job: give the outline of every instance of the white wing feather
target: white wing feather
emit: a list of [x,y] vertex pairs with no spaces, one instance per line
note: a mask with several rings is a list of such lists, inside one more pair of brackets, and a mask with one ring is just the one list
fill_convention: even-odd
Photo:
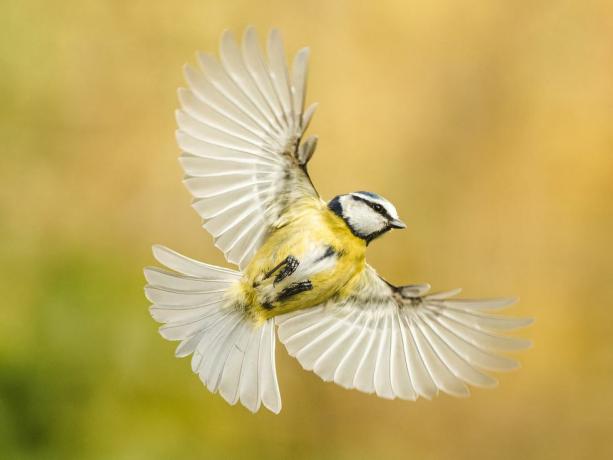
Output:
[[530,346],[529,341],[499,334],[531,324],[530,319],[508,318],[487,313],[512,304],[514,299],[467,300],[450,299],[460,291],[423,295],[428,286],[409,286],[397,289],[384,281],[368,266],[355,292],[342,302],[326,304],[277,317],[279,338],[292,356],[296,357],[305,369],[312,370],[325,381],[332,381],[346,388],[354,388],[389,399],[398,398],[413,400],[420,396],[430,399],[440,391],[456,396],[467,396],[469,392],[467,385],[492,388],[498,382],[483,371],[506,371],[518,367],[517,361],[498,353],[524,349]]
[[299,50],[294,61],[291,79],[287,68],[283,46],[279,33],[273,29],[268,40],[268,60],[263,56],[254,28],[248,28],[245,33],[241,49],[229,32],[224,33],[221,42],[219,63],[212,55],[198,53],[199,70],[187,65],[184,70],[189,89],[179,89],[181,109],[177,111],[177,141],[182,151],[181,164],[186,174],[185,185],[195,198],[193,207],[204,220],[204,228],[212,234],[216,245],[224,252],[226,259],[242,268],[247,264],[264,239],[267,232],[293,200],[304,195],[318,196],[309,180],[298,153],[299,142],[314,110],[314,105],[303,113],[308,63],[308,49]]

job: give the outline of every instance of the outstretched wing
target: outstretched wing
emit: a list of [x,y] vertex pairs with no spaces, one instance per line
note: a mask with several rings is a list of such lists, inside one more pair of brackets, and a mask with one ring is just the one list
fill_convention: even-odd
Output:
[[186,175],[185,184],[194,197],[193,207],[204,220],[204,228],[211,233],[227,260],[244,267],[261,244],[267,232],[293,201],[304,196],[318,197],[306,172],[306,165],[315,148],[316,138],[312,137],[299,144],[315,109],[315,104],[304,110],[308,55],[308,48],[301,49],[295,57],[291,77],[287,69],[282,41],[278,32],[274,29],[268,37],[268,59],[264,59],[254,28],[247,28],[241,48],[228,31],[222,37],[219,63],[212,55],[198,53],[200,71],[186,65],[185,74],[189,89],[179,89],[181,109],[177,111],[177,139],[182,152],[180,160]]
[[305,369],[312,370],[325,381],[333,381],[347,389],[356,388],[364,392],[392,399],[396,397],[413,400],[420,396],[430,399],[440,390],[455,396],[468,396],[467,384],[483,387],[495,386],[498,382],[483,371],[506,371],[518,367],[517,361],[498,353],[524,349],[530,346],[529,341],[500,334],[532,323],[530,319],[509,318],[489,313],[512,304],[515,299],[470,300],[452,299],[460,290],[424,295],[430,289],[428,285],[393,286],[382,279],[368,265],[354,292],[342,302],[331,302],[312,308],[277,317],[279,337],[291,355],[297,358]]

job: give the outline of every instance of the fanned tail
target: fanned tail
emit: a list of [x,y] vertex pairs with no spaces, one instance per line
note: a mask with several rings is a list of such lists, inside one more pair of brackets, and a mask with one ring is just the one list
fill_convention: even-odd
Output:
[[192,354],[192,369],[212,393],[219,392],[226,401],[233,405],[239,401],[253,413],[263,405],[276,414],[281,410],[281,401],[276,374],[275,359],[275,336],[273,319],[259,325],[233,302],[231,291],[243,274],[239,272],[214,266],[193,260],[164,247],[156,245],[153,249],[154,257],[173,272],[153,267],[145,268],[145,274],[148,284],[145,288],[146,297],[154,304],[149,308],[153,318],[164,325],[160,327],[160,333],[165,339],[181,341],[175,353],[178,358]]

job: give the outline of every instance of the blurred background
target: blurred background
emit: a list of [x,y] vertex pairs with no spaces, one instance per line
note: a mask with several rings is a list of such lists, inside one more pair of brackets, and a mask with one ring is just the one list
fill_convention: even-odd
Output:
[[[230,458],[301,459],[471,459],[613,458],[613,280],[611,239],[613,234],[613,7],[610,1],[382,1],[376,2],[326,1],[57,1],[3,0],[0,5],[0,292],[0,457],[4,459],[201,459]],[[271,26],[280,27],[289,55],[308,44],[312,51],[308,100],[321,102],[310,130],[321,138],[309,171],[323,197],[360,189],[376,191],[395,203],[409,230],[390,234],[370,247],[370,262],[393,282],[430,282],[436,290],[464,286],[466,296],[519,295],[522,301],[509,313],[536,318],[535,325],[519,334],[534,340],[534,348],[520,355],[522,370],[499,376],[502,384],[495,390],[474,390],[470,399],[456,399],[443,395],[432,401],[387,401],[324,383],[277,348],[278,369],[284,407],[280,416],[233,407],[204,389],[186,361],[173,358],[174,344],[160,339],[143,294],[142,267],[154,263],[149,246],[158,242],[207,262],[226,265],[199,222],[182,183],[174,136],[177,87],[183,85],[181,65],[194,61],[194,50],[216,51],[221,32],[228,27],[239,34],[252,23],[263,36]]]

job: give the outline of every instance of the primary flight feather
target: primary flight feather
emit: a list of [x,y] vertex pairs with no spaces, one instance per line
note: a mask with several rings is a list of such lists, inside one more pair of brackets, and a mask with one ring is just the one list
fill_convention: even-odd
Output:
[[428,295],[429,285],[394,286],[383,279],[364,261],[368,243],[393,228],[405,228],[393,204],[377,194],[362,191],[338,196],[326,203],[319,197],[305,169],[316,147],[317,137],[302,138],[317,105],[305,106],[308,48],[299,51],[289,72],[281,39],[276,29],[270,33],[264,55],[253,28],[247,28],[240,46],[227,31],[222,37],[219,61],[209,54],[198,53],[199,70],[186,65],[185,75],[189,88],[178,91],[181,108],[177,112],[177,141],[183,153],[179,159],[186,174],[184,183],[195,199],[192,204],[228,261],[237,265],[239,271],[204,264],[157,245],[152,249],[157,260],[169,269],[145,268],[147,298],[153,303],[150,311],[155,320],[165,324],[159,330],[165,339],[181,341],[175,353],[179,357],[192,355],[192,368],[211,392],[217,392],[232,405],[239,401],[253,413],[263,405],[277,414],[282,408],[275,363],[275,330],[290,354],[324,380],[390,399],[432,398],[440,391],[457,396],[468,396],[467,384],[489,388],[497,381],[484,371],[505,371],[517,367],[516,361],[499,353],[527,348],[530,342],[500,334],[527,325],[531,320],[503,317],[492,313],[513,303],[513,299],[466,300],[453,298],[460,290]]

